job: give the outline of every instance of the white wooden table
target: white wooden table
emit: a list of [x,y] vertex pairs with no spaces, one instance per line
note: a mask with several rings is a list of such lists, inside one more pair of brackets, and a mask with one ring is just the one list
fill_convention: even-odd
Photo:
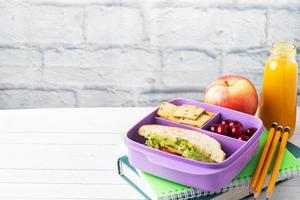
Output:
[[[128,130],[134,123],[153,109],[149,108],[75,108],[71,109],[39,109],[17,110],[0,110],[0,199],[24,199],[45,200],[53,199],[57,200],[76,199],[84,200],[105,199],[143,199],[139,194],[117,175],[116,160],[122,153],[117,144],[119,133]],[[300,178],[298,177],[276,187],[276,192],[273,199],[300,199]],[[300,130],[298,126],[297,133],[291,141],[300,146]]]

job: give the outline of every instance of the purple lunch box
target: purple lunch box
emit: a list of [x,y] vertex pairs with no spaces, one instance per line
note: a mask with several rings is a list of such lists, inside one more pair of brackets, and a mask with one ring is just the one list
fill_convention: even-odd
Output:
[[[257,150],[260,136],[263,132],[264,128],[262,121],[257,117],[233,110],[188,99],[174,99],[169,102],[176,105],[188,104],[197,106],[203,108],[208,111],[215,113],[214,117],[200,128],[195,127],[174,122],[161,118],[156,115],[157,109],[152,112],[130,129],[127,133],[125,138],[125,142],[128,149],[128,155],[130,163],[135,167],[141,170],[160,177],[188,186],[212,192],[216,191],[229,184],[232,179],[242,170],[255,154]],[[207,163],[193,160],[163,152],[159,150],[144,145],[145,138],[138,134],[138,129],[144,124],[158,124],[183,128],[193,130],[211,136],[220,142],[223,150],[226,154],[226,159],[220,163]],[[215,123],[220,123],[222,119],[231,119],[240,121],[245,129],[254,127],[258,129],[248,141],[243,141],[233,138],[215,133],[208,130],[211,125]]]

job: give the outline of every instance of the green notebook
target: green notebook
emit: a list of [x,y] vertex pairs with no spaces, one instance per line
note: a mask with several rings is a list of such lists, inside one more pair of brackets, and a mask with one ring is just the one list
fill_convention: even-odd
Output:
[[[153,193],[154,196],[161,197],[173,195],[177,195],[181,194],[189,196],[202,196],[210,194],[214,194],[213,193],[189,187],[172,182],[149,174],[144,172],[138,171],[140,176],[148,185]],[[234,188],[243,187],[248,187],[250,181],[253,173],[254,172],[260,155],[262,151],[263,147],[268,135],[268,131],[265,130],[261,136],[259,145],[257,153],[244,169],[230,182],[230,184],[224,187],[218,192],[222,192],[227,191]],[[278,176],[278,180],[282,180],[290,178],[300,173],[300,162],[291,152],[286,149],[284,153],[284,156],[281,164],[280,171]],[[273,167],[273,162],[269,170],[272,171]]]

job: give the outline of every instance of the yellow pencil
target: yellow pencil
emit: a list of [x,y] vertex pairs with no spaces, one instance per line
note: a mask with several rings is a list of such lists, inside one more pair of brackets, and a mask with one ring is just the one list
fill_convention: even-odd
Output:
[[259,178],[256,185],[254,195],[254,199],[256,199],[259,195],[262,189],[267,174],[272,160],[277,146],[279,140],[281,135],[282,130],[283,132],[283,128],[282,126],[278,126],[276,130],[276,132],[272,142],[271,147],[266,158],[266,160],[263,168]]
[[274,166],[273,171],[270,178],[269,184],[267,188],[266,197],[267,199],[271,198],[275,186],[276,180],[279,170],[283,156],[285,148],[287,143],[288,137],[290,130],[290,128],[289,127],[285,127],[284,131],[282,135],[280,147],[278,152],[276,160]]
[[265,160],[269,149],[272,142],[275,131],[278,125],[276,122],[273,122],[266,141],[258,163],[254,174],[251,181],[250,187],[249,189],[250,193],[253,192],[258,180],[260,174]]

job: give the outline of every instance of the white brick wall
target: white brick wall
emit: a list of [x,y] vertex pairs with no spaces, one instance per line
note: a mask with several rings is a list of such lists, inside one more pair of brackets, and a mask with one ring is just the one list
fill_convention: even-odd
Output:
[[0,102],[1,100],[0,108],[10,108],[33,107],[63,107],[67,106],[69,107],[76,106],[76,100],[73,92],[67,91],[59,91],[46,90],[48,91],[40,90],[34,90],[14,89],[12,90],[8,90],[0,91]]
[[83,41],[83,31],[82,27],[83,23],[83,8],[48,6],[18,5],[16,6],[4,5],[0,10],[1,15],[0,20],[0,42],[6,44],[12,42],[44,43],[52,42],[71,43],[79,43]]
[[231,47],[241,47],[258,46],[265,40],[265,26],[266,22],[265,11],[261,10],[248,10],[238,11],[233,9],[223,10],[214,8],[206,10],[191,8],[160,8],[151,10],[150,27],[150,38],[154,45],[169,46],[208,47],[216,47],[225,46],[226,48]]
[[95,67],[100,68],[107,68],[146,69],[160,69],[160,58],[157,51],[153,51],[141,49],[127,48],[111,48],[107,49],[90,50],[84,49],[52,49],[45,51],[45,67],[70,67],[93,68]]
[[42,55],[40,51],[32,49],[27,49],[7,48],[1,48],[0,55],[0,66],[4,66],[8,67],[10,66],[29,67],[38,67],[42,65]]
[[80,103],[81,106],[85,107],[110,106],[133,106],[135,105],[132,100],[133,95],[131,91],[125,90],[105,90],[107,89],[99,90],[91,90],[87,89],[89,90],[83,90],[79,91],[79,95]]
[[60,107],[127,106],[140,106],[157,105],[160,101],[178,97],[184,97],[202,100],[204,90],[209,83],[222,74],[241,74],[251,79],[260,92],[264,64],[270,46],[274,41],[283,40],[291,41],[300,47],[300,0],[218,0],[206,1],[184,0],[69,0],[0,0],[0,108]]
[[110,69],[94,68],[89,69],[87,68],[80,68],[74,67],[70,68],[66,67],[53,67],[51,68],[45,68],[43,72],[44,72],[43,77],[43,83],[45,84],[49,84],[56,85],[56,87],[68,88],[75,87],[81,88],[82,87],[91,86],[98,85],[96,86],[101,86],[110,85],[112,81],[112,70]]
[[300,21],[299,23],[300,15],[300,10],[293,11],[287,10],[274,10],[270,12],[269,36],[268,39],[269,41],[284,40],[290,40],[297,41],[298,45],[300,43],[300,39],[299,35],[300,31]]
[[86,13],[86,37],[88,42],[95,43],[107,43],[119,45],[131,43],[137,43],[141,42],[142,38],[143,29],[142,25],[141,10],[134,8],[130,8],[115,6],[117,7],[106,7],[102,6],[100,7],[96,6],[92,6],[87,8]]

